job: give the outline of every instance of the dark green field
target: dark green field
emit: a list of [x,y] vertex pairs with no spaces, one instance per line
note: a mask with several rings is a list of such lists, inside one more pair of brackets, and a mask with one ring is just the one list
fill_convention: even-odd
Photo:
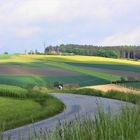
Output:
[[120,64],[122,65],[118,64],[100,64],[92,63],[94,64],[86,63],[67,63],[75,66],[89,67],[96,68],[106,69],[117,70],[127,71],[140,73],[140,66],[126,65],[124,65]]
[[71,83],[79,84],[81,86],[93,85],[108,84],[109,82],[109,81],[99,78],[96,77],[83,75],[84,76],[47,76],[42,78],[46,81],[48,81],[52,83],[59,81],[60,83],[64,83],[64,84],[68,83],[73,84]]

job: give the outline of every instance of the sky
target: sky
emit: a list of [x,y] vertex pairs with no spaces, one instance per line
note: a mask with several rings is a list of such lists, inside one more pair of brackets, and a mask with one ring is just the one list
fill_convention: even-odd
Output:
[[44,41],[46,42],[46,46],[50,45],[69,44],[85,44],[105,46],[120,45],[140,45],[140,0],[0,0],[0,54],[6,51],[10,53],[24,53],[26,49],[28,51],[36,49],[43,52],[44,48]]

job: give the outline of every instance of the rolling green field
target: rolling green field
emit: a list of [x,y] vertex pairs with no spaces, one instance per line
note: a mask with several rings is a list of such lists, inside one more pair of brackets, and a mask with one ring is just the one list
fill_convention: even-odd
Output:
[[[121,71],[126,72],[130,75],[129,72],[134,72],[138,74],[140,73],[140,61],[136,61],[121,59],[105,58],[101,57],[87,56],[68,56],[38,55],[12,55],[8,56],[4,55],[1,55],[0,60],[0,66],[9,66],[17,67],[15,66],[21,67],[21,71],[24,68],[29,69],[33,68],[34,69],[38,68],[38,72],[39,71],[43,69],[47,72],[45,74],[41,75],[43,73],[39,72],[34,74],[31,69],[29,74],[18,74],[13,72],[16,70],[10,70],[14,73],[12,75],[8,73],[0,73],[0,83],[3,84],[8,84],[17,85],[22,87],[26,87],[35,85],[42,86],[47,86],[47,82],[53,84],[53,82],[66,83],[72,83],[77,84],[77,83],[81,86],[98,85],[103,84],[107,84],[116,81],[120,80],[121,77],[127,77],[128,75],[124,73],[123,75],[118,72],[110,73],[109,69],[110,70],[117,70]],[[98,68],[102,70],[103,71],[99,71],[95,69],[87,69],[90,68]],[[49,68],[52,69],[53,73],[47,71]],[[70,72],[74,72],[77,74],[71,75],[73,74],[69,75]],[[136,75],[140,80],[140,75]],[[56,68],[57,69],[59,69],[60,70],[55,72]],[[104,69],[108,69],[108,71],[104,71]],[[58,72],[63,71],[60,73]]]
[[108,81],[97,77],[89,76],[83,75],[85,76],[47,76],[42,78],[46,81],[49,81],[53,83],[57,81],[59,81],[61,83],[68,83],[72,84],[73,83],[78,84],[83,87],[83,86],[90,85],[105,84],[106,82],[106,84],[110,82]]
[[140,66],[130,65],[126,64],[128,65],[124,64],[126,65],[122,64],[101,64],[91,63],[93,64],[89,63],[67,63],[75,66],[89,67],[96,68],[107,69],[116,70],[120,70],[134,72],[140,73]]
[[6,54],[0,54],[0,59],[8,59],[13,57],[13,55],[8,54],[4,55]]
[[23,75],[25,76],[21,75],[23,76],[15,75],[0,75],[0,84],[3,84],[14,85],[27,88],[28,86],[32,86],[36,85],[41,86],[46,86],[46,83],[41,77],[37,76],[29,76]]
[[51,96],[46,93],[41,93],[21,88],[21,87],[5,85],[0,85],[0,131],[2,131],[20,126],[37,121],[43,119],[45,119],[62,111],[64,106],[59,100]]

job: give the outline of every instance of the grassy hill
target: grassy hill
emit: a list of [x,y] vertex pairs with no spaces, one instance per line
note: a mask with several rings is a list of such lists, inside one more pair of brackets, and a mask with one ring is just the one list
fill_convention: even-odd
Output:
[[62,102],[61,102],[57,99],[51,96],[46,93],[41,93],[25,89],[20,87],[7,85],[0,85],[0,131],[13,128],[37,121],[42,119],[47,118],[56,114],[62,111],[64,106]]

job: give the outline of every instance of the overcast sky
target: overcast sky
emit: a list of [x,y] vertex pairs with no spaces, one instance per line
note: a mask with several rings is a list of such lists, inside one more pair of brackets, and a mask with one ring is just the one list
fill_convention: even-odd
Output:
[[0,0],[0,53],[7,51],[12,53],[15,52],[24,52],[24,50],[38,49],[43,51],[43,44],[45,40],[46,45],[67,44],[67,43],[82,44],[105,45],[140,45],[140,0]]

